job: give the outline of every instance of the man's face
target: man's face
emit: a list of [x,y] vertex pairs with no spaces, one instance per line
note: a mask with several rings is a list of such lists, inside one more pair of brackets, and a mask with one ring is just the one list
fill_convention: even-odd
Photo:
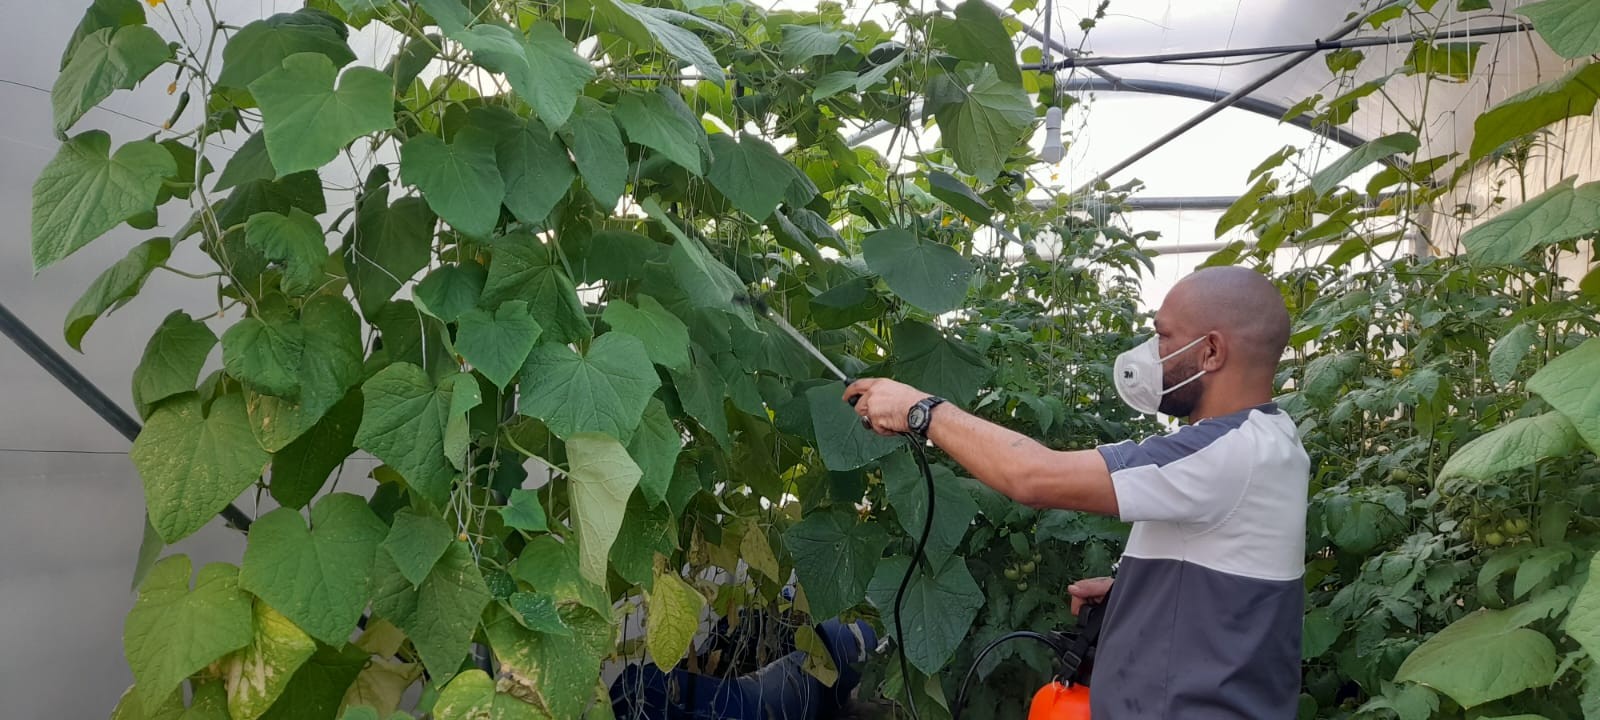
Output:
[[[1181,301],[1180,293],[1176,292],[1170,293],[1168,299],[1156,316],[1155,325],[1161,357],[1166,357],[1195,341],[1199,334],[1187,330],[1181,312],[1172,307],[1174,299]],[[1201,377],[1163,395],[1159,407],[1160,412],[1173,417],[1188,417],[1194,412],[1204,392],[1205,377]],[[1199,365],[1205,343],[1201,342],[1162,363],[1163,390],[1175,387],[1193,377],[1199,370]]]

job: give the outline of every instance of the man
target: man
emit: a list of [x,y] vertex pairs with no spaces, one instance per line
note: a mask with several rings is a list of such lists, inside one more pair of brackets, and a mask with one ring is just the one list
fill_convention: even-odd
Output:
[[[865,424],[883,435],[912,431],[936,444],[982,482],[1026,505],[1108,514],[1134,523],[1109,600],[1093,676],[1092,715],[1097,720],[1247,718],[1253,720],[1295,718],[1300,684],[1300,641],[1303,607],[1304,532],[1309,463],[1292,420],[1272,403],[1275,373],[1289,336],[1289,317],[1279,291],[1261,275],[1243,268],[1212,268],[1185,277],[1168,295],[1155,317],[1156,338],[1118,358],[1115,379],[1120,395],[1137,410],[1188,418],[1189,423],[1172,434],[1080,451],[1054,451],[1020,434],[975,417],[901,383],[884,379],[862,379],[845,390]],[[1070,587],[1073,609],[1107,598],[1112,579],[1082,581]]]

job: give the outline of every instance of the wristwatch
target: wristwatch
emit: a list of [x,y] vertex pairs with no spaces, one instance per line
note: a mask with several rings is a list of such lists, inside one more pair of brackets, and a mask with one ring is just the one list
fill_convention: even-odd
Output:
[[930,396],[923,399],[910,408],[908,412],[908,425],[911,432],[926,440],[933,408],[940,404],[945,403],[944,399],[934,396]]

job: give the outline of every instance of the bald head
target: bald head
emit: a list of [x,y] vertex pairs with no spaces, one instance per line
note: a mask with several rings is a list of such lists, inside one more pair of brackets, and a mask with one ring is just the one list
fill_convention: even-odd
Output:
[[1214,331],[1224,337],[1228,346],[1230,364],[1239,363],[1241,370],[1270,373],[1275,371],[1286,347],[1290,333],[1290,319],[1281,293],[1266,277],[1254,271],[1239,267],[1214,267],[1199,270],[1185,277],[1170,291],[1157,318],[1170,327],[1171,334],[1189,338]]

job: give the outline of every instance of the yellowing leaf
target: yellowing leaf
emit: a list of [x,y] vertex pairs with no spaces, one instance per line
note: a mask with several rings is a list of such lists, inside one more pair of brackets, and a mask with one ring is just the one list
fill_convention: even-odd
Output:
[[315,641],[292,622],[258,598],[254,604],[254,620],[255,636],[251,645],[229,657],[224,663],[229,716],[234,720],[255,720],[268,710],[287,686],[294,672],[317,651]]
[[646,642],[654,663],[663,668],[670,668],[684,657],[699,626],[701,615],[705,607],[705,598],[682,579],[674,569],[663,567],[657,571],[652,591],[648,597],[647,605],[649,610],[646,629]]
[[606,582],[606,570],[610,549],[620,530],[628,501],[642,474],[621,443],[609,435],[585,432],[573,435],[567,441],[571,502],[578,541],[581,574],[590,581],[603,586]]

